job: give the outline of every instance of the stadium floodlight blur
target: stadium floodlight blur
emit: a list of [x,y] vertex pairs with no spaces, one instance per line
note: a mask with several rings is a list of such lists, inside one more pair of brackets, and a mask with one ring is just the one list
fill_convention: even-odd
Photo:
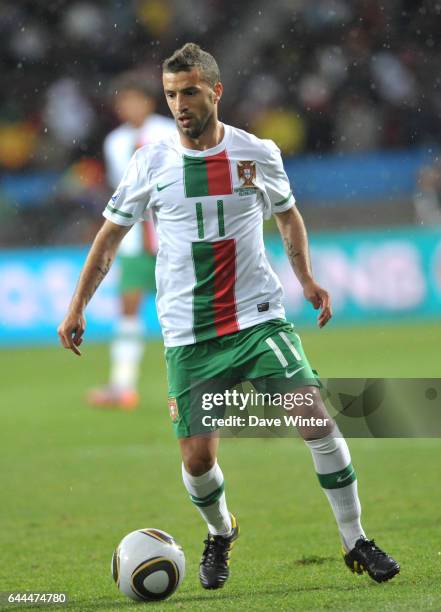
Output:
[[[36,2],[4,0],[0,6],[0,47],[4,83],[0,96],[0,244],[5,248],[88,244],[102,220],[101,209],[111,192],[103,173],[102,140],[117,124],[107,92],[115,76],[125,70],[142,67],[156,84],[161,60],[183,41],[194,39],[219,57],[228,95],[222,99],[222,115],[225,121],[276,141],[283,151],[287,171],[305,221],[312,232],[407,225],[430,227],[427,215],[422,219],[417,205],[422,169],[436,163],[441,138],[438,24],[441,8],[428,0],[416,3],[406,0],[384,3],[377,0],[281,1],[268,6],[263,0],[228,3],[171,0],[104,3],[90,0]],[[437,266],[437,242],[425,243],[423,255],[413,242],[406,251],[412,261],[431,256],[426,271]],[[16,268],[3,273],[4,294],[22,293]],[[342,258],[346,263],[332,272],[339,280],[348,266],[353,271],[359,257],[348,247]],[[431,296],[441,284],[436,277],[425,280]],[[167,113],[164,99],[157,111]],[[16,297],[7,307],[15,309]]]

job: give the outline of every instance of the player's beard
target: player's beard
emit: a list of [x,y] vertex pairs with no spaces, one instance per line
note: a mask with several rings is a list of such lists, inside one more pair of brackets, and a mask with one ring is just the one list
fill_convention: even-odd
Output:
[[176,122],[178,130],[183,134],[188,137],[192,139],[198,139],[202,135],[211,119],[213,116],[213,112],[209,113],[201,119],[197,119],[196,117],[192,116],[192,121],[194,121],[194,125],[192,125],[187,128],[183,128],[180,124],[178,120]]

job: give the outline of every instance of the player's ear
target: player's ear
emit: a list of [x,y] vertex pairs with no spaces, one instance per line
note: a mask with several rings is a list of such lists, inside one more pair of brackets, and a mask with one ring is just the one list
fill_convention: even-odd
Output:
[[213,90],[215,95],[214,96],[214,102],[217,103],[221,99],[223,91],[223,87],[221,82],[219,81],[214,85]]

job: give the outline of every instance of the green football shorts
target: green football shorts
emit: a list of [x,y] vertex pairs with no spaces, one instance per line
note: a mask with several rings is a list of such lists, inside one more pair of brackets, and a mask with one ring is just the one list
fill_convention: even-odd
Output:
[[155,257],[148,253],[143,253],[135,256],[119,256],[120,268],[121,271],[119,283],[119,292],[123,294],[136,290],[144,292],[156,292],[155,275]]
[[315,371],[311,367],[304,353],[301,342],[292,324],[282,319],[274,319],[234,333],[185,346],[165,348],[168,383],[168,402],[170,414],[177,437],[187,437],[208,431],[202,420],[206,413],[203,407],[203,398],[205,393],[223,393],[241,382],[250,381],[259,393],[287,393],[304,386],[320,386],[320,382]]

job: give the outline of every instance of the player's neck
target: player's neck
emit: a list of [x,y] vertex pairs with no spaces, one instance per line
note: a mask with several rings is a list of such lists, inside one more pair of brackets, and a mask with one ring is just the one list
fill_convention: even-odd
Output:
[[201,150],[205,150],[210,149],[218,145],[224,137],[225,130],[224,126],[217,118],[213,125],[208,125],[202,134],[197,139],[193,139],[184,134],[180,133],[180,137],[182,146],[188,149]]

